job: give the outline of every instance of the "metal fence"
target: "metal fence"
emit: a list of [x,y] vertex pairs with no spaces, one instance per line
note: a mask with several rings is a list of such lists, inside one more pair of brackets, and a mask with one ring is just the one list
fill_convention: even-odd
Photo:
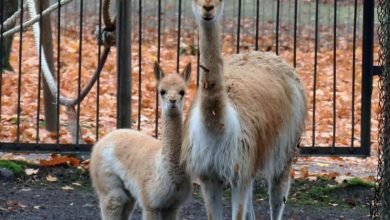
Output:
[[379,20],[381,24],[378,32],[380,45],[381,45],[380,52],[380,64],[384,67],[379,81],[380,94],[379,117],[379,142],[378,165],[378,176],[374,199],[371,205],[370,219],[390,219],[390,163],[389,165],[390,157],[390,98],[389,94],[390,90],[390,2],[385,0],[380,0],[378,6]]
[[[34,36],[30,28],[20,30],[14,37],[10,61],[15,71],[1,71],[0,86],[0,151],[88,151],[93,143],[108,132],[118,127],[133,127],[155,136],[159,135],[158,106],[151,65],[156,59],[171,72],[177,71],[189,60],[198,66],[190,87],[190,101],[198,83],[199,62],[197,29],[192,17],[191,1],[176,0],[172,1],[163,0],[151,1],[134,0],[130,1],[112,1],[111,12],[118,8],[117,27],[117,47],[112,49],[94,87],[80,104],[75,106],[74,116],[70,116],[67,108],[56,104],[60,94],[69,97],[80,97],[80,93],[102,64],[103,46],[97,44],[93,34],[96,30],[102,30],[102,0],[86,1],[76,0],[54,11],[49,18],[53,34],[44,39],[46,29],[42,28],[39,42],[39,51],[34,51]],[[375,112],[378,101],[378,92],[372,89],[374,76],[380,69],[373,66],[377,49],[374,32],[376,21],[374,0],[226,0],[223,24],[223,51],[225,55],[253,50],[272,51],[284,58],[296,68],[306,87],[309,109],[306,133],[302,140],[301,153],[311,155],[347,155],[366,156],[370,155],[371,135],[375,138],[375,131],[371,131],[371,123],[378,123],[371,115],[371,110]],[[52,72],[56,74],[57,97],[51,102],[44,104],[44,83],[42,76],[42,52],[53,59]],[[0,0],[0,23],[6,21],[4,4],[7,0]],[[21,12],[16,26],[29,19],[26,7]],[[69,131],[75,123],[77,127],[75,135]],[[43,28],[45,19],[40,17],[39,24]],[[47,47],[48,40],[52,42],[53,49]],[[0,43],[4,41],[2,25]],[[53,5],[61,1],[50,1]],[[26,1],[20,0],[19,7]],[[72,141],[72,135],[78,136]]]

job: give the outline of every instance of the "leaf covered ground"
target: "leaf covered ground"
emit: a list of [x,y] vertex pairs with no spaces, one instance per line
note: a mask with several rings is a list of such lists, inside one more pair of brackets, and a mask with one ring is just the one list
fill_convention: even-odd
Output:
[[[82,168],[73,168],[68,165],[64,165],[53,167],[45,167],[34,165],[30,165],[24,162],[13,162],[23,169],[39,170],[34,174],[23,172],[16,174],[13,180],[7,181],[0,181],[0,219],[60,219],[99,219],[99,214],[98,200],[90,183],[88,172]],[[319,178],[315,180],[298,179],[293,182],[284,218],[291,219],[367,219],[369,215],[369,206],[373,193],[373,185],[363,180],[356,178],[339,183],[327,178]],[[206,212],[198,186],[194,185],[194,191],[192,197],[184,206],[180,214],[180,219],[206,219]],[[256,182],[254,193],[254,201],[257,219],[267,219],[269,215],[268,206],[268,197],[265,183],[261,180]],[[224,215],[226,219],[230,219],[230,190],[226,189],[224,195]],[[141,214],[138,207],[132,219],[140,219]]]

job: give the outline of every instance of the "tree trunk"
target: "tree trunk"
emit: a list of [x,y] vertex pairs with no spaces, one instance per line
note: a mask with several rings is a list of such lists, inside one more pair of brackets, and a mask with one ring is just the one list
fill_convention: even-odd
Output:
[[[5,70],[13,71],[13,69],[9,62],[12,44],[14,35],[10,35],[10,36],[4,38],[2,44],[1,46],[0,44],[1,53],[4,56],[1,56],[3,67],[2,69]],[[18,1],[16,0],[4,0],[3,5],[4,14],[3,17],[3,22],[8,18],[14,14],[18,9]],[[15,25],[15,21],[12,25],[13,28]]]
[[[41,32],[42,44],[44,54],[45,54],[48,65],[54,78],[56,78],[55,73],[53,51],[53,43],[51,23],[51,15],[49,14],[42,18]],[[53,96],[44,77],[42,77],[43,81],[44,105],[44,109],[46,125],[46,129],[51,132],[55,132],[57,129],[57,112],[56,97]],[[42,11],[46,9],[49,6],[50,0],[37,0],[37,13],[39,14],[41,10],[39,9],[42,5]]]

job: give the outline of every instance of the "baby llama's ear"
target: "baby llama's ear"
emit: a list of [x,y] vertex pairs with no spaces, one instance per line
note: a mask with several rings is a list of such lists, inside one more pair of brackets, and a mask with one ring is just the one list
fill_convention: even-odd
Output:
[[154,72],[156,80],[159,81],[164,77],[164,73],[162,69],[157,61],[155,61],[154,66]]
[[186,82],[187,83],[189,82],[191,74],[191,63],[188,63],[182,73],[182,76],[183,78]]

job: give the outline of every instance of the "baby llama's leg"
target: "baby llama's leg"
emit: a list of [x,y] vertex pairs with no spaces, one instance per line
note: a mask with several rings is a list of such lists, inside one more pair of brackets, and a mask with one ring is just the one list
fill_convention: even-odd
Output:
[[123,220],[127,220],[132,213],[134,209],[135,205],[136,202],[134,198],[129,198],[128,202],[125,203],[122,213],[122,218]]
[[126,200],[128,199],[126,195],[125,194],[121,194],[120,190],[114,190],[116,191],[112,191],[105,195],[100,197],[100,204],[102,219],[105,220],[122,220],[125,205],[128,201]]
[[101,211],[101,215],[103,220],[119,220],[123,219],[123,217],[125,210],[125,206],[129,201],[129,197],[124,190],[122,181],[118,177],[111,175],[104,175],[104,178],[101,178],[97,188],[98,193],[99,197]]

